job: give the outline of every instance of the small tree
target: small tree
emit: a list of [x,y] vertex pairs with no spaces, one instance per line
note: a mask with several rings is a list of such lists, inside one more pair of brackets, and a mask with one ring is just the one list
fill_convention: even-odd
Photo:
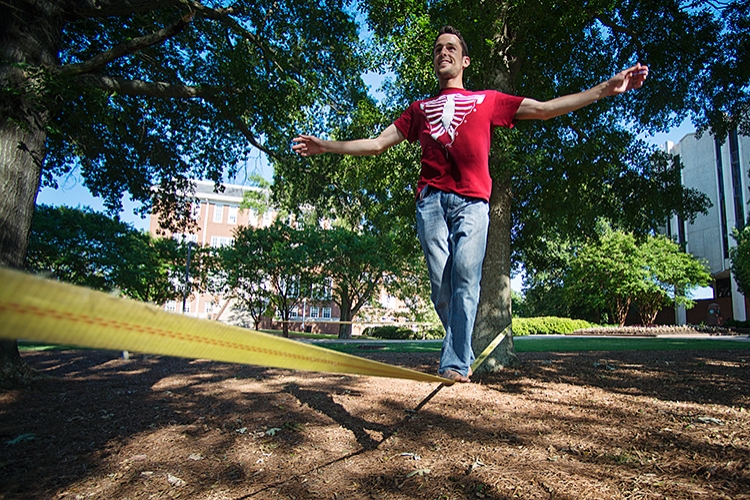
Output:
[[607,230],[600,241],[582,246],[572,262],[570,274],[566,278],[566,287],[567,298],[570,303],[582,302],[593,309],[606,310],[619,325],[624,325],[628,311],[642,285],[644,277],[643,267],[640,262],[635,239],[632,234]]
[[339,333],[338,337],[344,339],[351,338],[352,332],[351,322],[355,316],[380,288],[386,275],[397,271],[399,259],[392,251],[392,245],[387,235],[377,235],[354,231],[339,227],[320,232],[322,244],[319,251],[321,266],[320,271],[321,275],[332,280],[332,297],[341,309]]
[[219,249],[217,267],[214,271],[216,291],[219,291],[229,299],[234,299],[236,303],[235,309],[246,312],[250,315],[254,325],[254,329],[258,330],[263,316],[268,310],[273,292],[271,284],[262,268],[258,267],[259,262],[255,259],[246,259],[246,250],[244,243],[238,247],[236,239],[234,245]]
[[228,284],[236,296],[247,294],[248,299],[254,294],[248,291],[250,286],[256,287],[258,294],[251,301],[263,301],[265,293],[271,306],[275,308],[281,317],[283,325],[282,329],[284,337],[289,337],[289,321],[292,311],[320,279],[313,260],[318,244],[315,232],[309,229],[296,229],[278,220],[274,224],[266,228],[241,227],[236,230],[233,250],[226,252],[232,257],[227,262]]
[[659,311],[664,307],[674,304],[684,305],[688,309],[693,307],[694,303],[687,295],[688,291],[698,286],[706,286],[712,281],[706,265],[691,255],[682,251],[676,243],[665,236],[658,236],[649,236],[638,248],[646,276],[641,288],[637,295],[635,302],[643,324],[653,324]]
[[730,268],[740,292],[746,295],[750,292],[750,226],[747,226],[741,230],[733,229],[733,237],[738,244],[734,247],[730,248]]

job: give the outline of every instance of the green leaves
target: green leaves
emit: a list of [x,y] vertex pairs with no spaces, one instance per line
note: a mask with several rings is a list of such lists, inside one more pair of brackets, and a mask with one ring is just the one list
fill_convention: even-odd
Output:
[[657,314],[663,307],[676,303],[692,307],[688,294],[693,287],[709,285],[711,278],[706,266],[691,255],[681,251],[677,244],[664,236],[649,236],[639,241],[632,234],[619,231],[605,230],[599,241],[583,245],[572,259],[569,273],[564,277],[567,299],[571,305],[581,301],[593,310],[607,311],[616,322],[623,326],[631,305],[636,305],[643,324],[653,324]]
[[[239,1],[226,8],[195,4],[188,8],[184,2],[131,3],[114,1],[97,4],[97,9],[50,0],[35,19],[17,19],[18,23],[33,22],[53,34],[42,41],[58,45],[44,48],[60,58],[47,68],[29,61],[7,61],[3,65],[29,64],[26,76],[44,70],[44,78],[35,78],[35,85],[2,85],[3,91],[41,107],[51,121],[43,126],[47,132],[47,157],[41,179],[50,186],[56,177],[79,167],[87,187],[113,211],[119,210],[124,191],[148,207],[156,195],[155,207],[170,216],[165,221],[174,223],[184,207],[176,201],[187,178],[219,180],[233,176],[249,156],[259,149],[277,159],[289,154],[289,139],[300,128],[342,123],[348,118],[348,110],[366,94],[360,77],[366,59],[349,4],[340,0]],[[28,32],[22,25],[11,32]],[[51,18],[45,18],[42,12],[51,12]]]
[[[78,209],[40,205],[36,209],[32,225],[26,262],[26,269],[39,273],[50,273],[59,280],[104,291],[117,291],[131,298],[160,304],[180,296],[183,292],[186,251],[184,246],[172,239],[155,239],[125,223],[89,209]],[[191,275],[200,278],[200,258],[193,257]]]
[[241,303],[257,322],[260,316],[265,313],[268,305],[273,306],[281,316],[284,336],[288,336],[288,321],[292,310],[305,298],[309,297],[313,286],[320,283],[322,279],[317,268],[318,236],[314,230],[305,228],[294,228],[278,220],[272,225],[263,229],[246,226],[237,228],[233,245],[222,249],[219,254],[220,266],[224,274],[222,282],[232,296],[239,299]]
[[750,291],[750,226],[746,226],[741,230],[733,229],[733,237],[738,245],[730,248],[731,271],[737,283],[737,286],[741,293],[746,294]]

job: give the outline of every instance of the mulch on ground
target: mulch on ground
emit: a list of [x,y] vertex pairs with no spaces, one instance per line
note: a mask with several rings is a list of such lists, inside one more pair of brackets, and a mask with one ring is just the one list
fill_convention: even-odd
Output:
[[[436,385],[410,381],[302,372],[142,355],[125,360],[117,352],[73,351],[26,352],[23,358],[50,378],[29,388],[0,392],[0,499],[392,499],[680,499],[685,498],[750,499],[750,351],[669,351],[586,353],[521,353],[522,367],[475,378],[475,382],[436,390]],[[436,354],[405,355],[370,352],[367,357],[432,373],[437,369]]]

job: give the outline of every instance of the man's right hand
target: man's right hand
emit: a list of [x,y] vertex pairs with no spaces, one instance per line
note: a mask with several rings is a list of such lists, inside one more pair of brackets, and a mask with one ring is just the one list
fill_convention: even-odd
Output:
[[305,135],[301,135],[291,140],[295,143],[292,147],[293,151],[304,157],[312,156],[326,152],[324,148],[324,141],[314,136]]

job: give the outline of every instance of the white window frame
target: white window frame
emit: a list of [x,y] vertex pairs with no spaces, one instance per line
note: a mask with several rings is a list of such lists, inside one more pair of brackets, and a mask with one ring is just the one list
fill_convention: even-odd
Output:
[[218,204],[214,205],[214,209],[213,222],[216,223],[221,223],[223,220],[223,214],[225,205],[221,205]]
[[319,307],[311,306],[309,310],[309,318],[315,318],[315,319],[320,317],[320,311]]
[[232,246],[234,239],[233,237],[212,236],[210,245],[214,248],[218,248],[228,246]]
[[230,224],[237,224],[238,211],[238,207],[230,205],[228,208],[227,223]]
[[327,319],[331,319],[332,315],[332,309],[329,307],[323,307],[322,310],[322,318]]

